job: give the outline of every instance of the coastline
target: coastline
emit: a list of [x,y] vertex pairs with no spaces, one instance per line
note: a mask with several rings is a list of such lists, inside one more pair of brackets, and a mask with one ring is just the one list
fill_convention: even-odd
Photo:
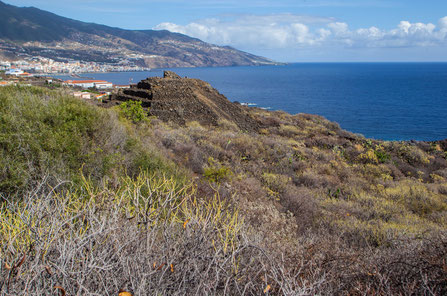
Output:
[[[447,118],[442,114],[447,114],[447,103],[444,99],[446,85],[442,75],[447,75],[447,63],[387,63],[383,64],[335,63],[298,63],[285,66],[254,66],[197,68],[179,68],[171,69],[183,77],[197,78],[208,82],[231,101],[257,104],[257,106],[274,110],[283,110],[291,114],[305,113],[322,115],[332,121],[338,122],[343,128],[370,138],[399,141],[404,140],[436,141],[447,138]],[[123,72],[91,74],[87,76],[127,86],[131,77],[135,83],[148,77],[162,76],[162,69],[153,69],[149,72]],[[425,73],[421,80],[420,71]],[[425,85],[432,85],[427,89]]]

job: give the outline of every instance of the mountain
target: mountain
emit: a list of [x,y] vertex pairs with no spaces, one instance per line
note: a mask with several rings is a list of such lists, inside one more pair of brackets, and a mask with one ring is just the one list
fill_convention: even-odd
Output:
[[71,59],[107,63],[118,63],[124,59],[131,59],[138,65],[150,67],[183,67],[206,66],[230,66],[275,64],[273,61],[228,47],[213,45],[185,35],[164,30],[160,31],[152,30],[128,30],[74,20],[32,7],[18,7],[4,3],[0,1],[0,53],[7,56],[27,55],[48,57],[57,60]]

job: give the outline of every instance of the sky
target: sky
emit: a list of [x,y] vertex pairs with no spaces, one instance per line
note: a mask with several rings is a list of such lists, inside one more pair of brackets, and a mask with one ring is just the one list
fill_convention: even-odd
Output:
[[72,1],[50,0],[2,0],[6,3],[18,6],[32,6],[74,19],[128,29],[164,29],[185,34],[218,45],[229,45],[235,48],[283,62],[356,62],[447,61],[447,0],[278,0],[274,1],[260,0],[190,0],[186,1],[172,0],[80,0]]

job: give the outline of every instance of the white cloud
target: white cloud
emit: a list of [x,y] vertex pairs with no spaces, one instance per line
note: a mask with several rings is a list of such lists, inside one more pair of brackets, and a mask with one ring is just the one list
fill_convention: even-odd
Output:
[[447,16],[439,20],[436,25],[429,23],[412,23],[408,21],[401,21],[394,29],[384,30],[374,26],[367,28],[351,29],[347,23],[337,22],[332,18],[315,17],[290,14],[278,14],[261,16],[251,15],[223,16],[219,18],[205,19],[190,23],[186,25],[180,25],[172,23],[161,23],[153,29],[165,29],[173,32],[177,32],[192,36],[214,44],[235,46],[243,49],[254,48],[266,49],[328,47],[351,47],[356,48],[360,47],[373,48],[443,46],[447,44]]
[[321,42],[330,32],[327,30],[311,31],[309,26],[325,25],[333,21],[333,18],[314,17],[289,14],[279,14],[262,16],[246,15],[230,16],[219,18],[206,19],[184,25],[179,25],[172,23],[162,23],[153,28],[159,30],[164,29],[196,37],[205,41],[222,45],[230,45],[244,48],[256,46],[260,46],[264,48],[285,48],[291,45],[304,46],[310,46]]

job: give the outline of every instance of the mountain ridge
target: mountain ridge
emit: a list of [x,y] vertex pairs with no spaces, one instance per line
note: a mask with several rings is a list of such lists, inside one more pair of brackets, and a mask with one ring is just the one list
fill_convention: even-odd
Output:
[[163,67],[231,66],[267,65],[276,63],[268,59],[237,50],[231,47],[214,45],[179,33],[174,33],[164,30],[130,30],[93,23],[88,23],[64,17],[33,7],[17,7],[0,1],[0,52],[14,56],[19,52],[27,55],[49,57],[57,59],[69,59],[112,63],[131,57],[137,65],[156,68]]

